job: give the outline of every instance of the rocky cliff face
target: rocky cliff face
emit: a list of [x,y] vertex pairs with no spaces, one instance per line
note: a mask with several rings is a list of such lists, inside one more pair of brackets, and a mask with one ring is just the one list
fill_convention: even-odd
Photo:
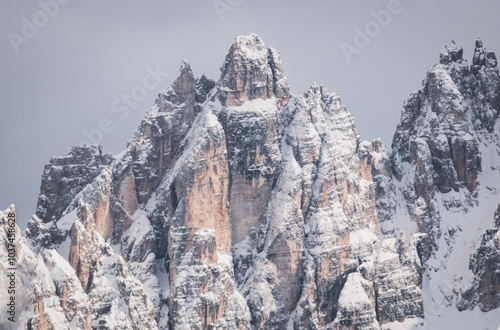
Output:
[[[291,95],[278,51],[266,46],[256,34],[236,38],[221,68],[221,78],[216,82],[203,77],[196,79],[188,63],[183,61],[178,78],[159,95],[152,110],[146,115],[124,151],[115,157],[104,155],[98,147],[75,146],[68,156],[53,158],[44,170],[37,211],[23,235],[17,229],[21,309],[16,327],[34,329],[384,329],[438,326],[452,317],[496,310],[500,306],[498,194],[500,187],[497,116],[500,109],[500,80],[495,56],[477,42],[471,67],[463,58],[463,49],[451,43],[442,50],[439,63],[429,70],[421,90],[409,96],[395,134],[391,152],[387,152],[380,140],[361,141],[353,119],[338,95],[315,83],[301,95]],[[0,213],[1,256],[6,256],[7,229],[4,213]]]
[[429,70],[421,90],[413,94],[405,104],[401,122],[398,126],[392,145],[391,170],[394,179],[389,185],[389,193],[402,198],[395,198],[394,212],[400,229],[406,232],[418,232],[417,251],[424,270],[423,287],[423,300],[428,302],[426,310],[430,324],[444,314],[450,314],[448,308],[461,310],[479,308],[485,312],[495,308],[497,293],[496,279],[491,267],[496,268],[495,230],[494,215],[498,205],[498,124],[498,97],[500,91],[499,74],[495,55],[484,48],[482,42],[477,40],[471,67],[462,57],[463,49],[453,43],[445,47],[440,55],[440,62]]

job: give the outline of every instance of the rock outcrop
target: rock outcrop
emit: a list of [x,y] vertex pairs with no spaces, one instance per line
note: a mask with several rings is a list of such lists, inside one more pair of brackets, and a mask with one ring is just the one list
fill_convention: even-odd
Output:
[[48,223],[54,219],[59,219],[76,195],[81,190],[95,179],[102,169],[102,167],[109,165],[112,160],[112,156],[108,154],[103,155],[100,147],[75,146],[66,157],[56,157],[52,158],[43,171],[42,179],[36,214],[41,219]]
[[[463,57],[463,49],[453,43],[445,47],[438,63],[428,71],[421,89],[409,96],[393,139],[392,150],[388,152],[380,140],[361,141],[353,119],[338,95],[315,83],[300,96],[290,93],[278,50],[269,47],[255,34],[236,38],[222,66],[219,81],[195,77],[189,64],[183,60],[178,78],[161,93],[123,152],[114,157],[102,153],[100,147],[75,146],[67,156],[52,158],[44,169],[37,210],[23,234],[15,227],[18,265],[19,308],[16,328],[47,329],[385,329],[436,326],[443,314],[475,309],[493,313],[500,307],[500,252],[498,196],[500,189],[500,145],[497,119],[500,108],[500,81],[496,58],[478,39],[471,67]],[[0,212],[0,257],[6,260],[9,229],[4,212]],[[0,319],[4,328],[12,325]]]

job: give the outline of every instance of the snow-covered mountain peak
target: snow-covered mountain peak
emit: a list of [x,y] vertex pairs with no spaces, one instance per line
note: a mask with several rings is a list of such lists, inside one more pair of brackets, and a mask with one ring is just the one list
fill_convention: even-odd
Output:
[[463,48],[457,45],[456,45],[454,41],[452,41],[452,42],[444,47],[440,53],[440,63],[443,64],[447,64],[451,62],[459,62],[462,60],[463,52]]
[[263,40],[255,33],[250,33],[252,34],[239,36],[235,38],[235,42],[231,48],[235,56],[239,56],[247,58],[253,60],[265,59],[267,56],[267,48]]
[[189,62],[187,61],[189,60],[183,59],[181,64],[180,69],[179,71],[181,72],[185,69],[191,70],[191,67]]
[[[147,113],[125,151],[115,158],[102,154],[100,147],[75,147],[68,156],[52,158],[44,169],[37,212],[23,236],[16,227],[20,279],[23,284],[19,300],[20,328],[91,329],[382,329],[439,328],[445,312],[460,320],[471,316],[458,311],[478,307],[485,312],[500,308],[500,242],[498,194],[500,190],[498,124],[500,81],[495,56],[477,42],[472,67],[462,58],[463,49],[452,43],[441,52],[441,61],[430,69],[421,88],[406,101],[391,151],[386,151],[380,140],[361,141],[353,117],[343,105],[339,95],[316,83],[297,97],[290,94],[278,51],[266,46],[256,34],[238,37],[227,54],[218,83],[203,76],[196,79],[187,60],[182,62],[177,79],[160,94],[151,112]],[[7,261],[9,233],[5,212],[0,212],[0,257]],[[473,319],[480,327],[500,324],[500,315],[494,311],[485,318]],[[8,306],[0,295],[0,306]],[[0,262],[0,273],[7,271]]]
[[237,37],[235,43],[231,46],[224,62],[221,68],[221,77],[217,85],[219,92],[219,98],[222,104],[229,106],[240,105],[247,101],[260,98],[265,100],[274,96],[280,99],[286,99],[289,95],[288,83],[283,74],[283,69],[280,55],[278,51],[266,46],[260,37],[255,34]]

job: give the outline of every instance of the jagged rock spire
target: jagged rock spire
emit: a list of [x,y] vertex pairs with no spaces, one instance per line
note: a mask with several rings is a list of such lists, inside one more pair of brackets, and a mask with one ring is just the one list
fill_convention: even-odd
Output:
[[240,36],[235,39],[235,43],[232,45],[221,68],[221,76],[218,85],[221,92],[220,98],[223,105],[239,105],[246,101],[259,98],[266,99],[270,98],[274,95],[278,98],[287,98],[289,94],[288,82],[283,75],[283,70],[279,52],[271,47],[267,47],[259,36],[254,34],[244,36]]
[[454,41],[453,40],[450,44],[446,45],[444,49],[441,51],[440,56],[440,63],[443,64],[447,64],[451,62],[458,62],[462,60],[463,52],[463,48],[457,45],[456,45]]
[[179,75],[175,81],[163,92],[162,102],[157,101],[160,107],[160,112],[167,112],[176,106],[186,103],[185,105],[190,106],[194,106],[195,98],[195,79],[192,71],[190,65],[187,60],[183,60],[179,70]]
[[497,59],[494,52],[488,52],[480,39],[476,39],[473,61],[471,67],[471,72],[474,77],[472,88],[474,97],[474,104],[473,109],[480,125],[492,133],[500,110],[500,78]]
[[[434,312],[448,314],[456,308],[490,310],[500,307],[499,246],[498,172],[500,161],[497,125],[500,84],[496,59],[478,40],[472,69],[462,57],[462,49],[453,42],[441,52],[441,61],[430,69],[422,87],[407,100],[391,151],[387,153],[379,140],[361,142],[352,117],[337,95],[316,84],[300,96],[290,96],[278,52],[266,46],[257,35],[238,37],[226,59],[218,85],[204,76],[196,80],[187,61],[182,63],[178,79],[158,96],[155,111],[149,112],[124,152],[114,158],[103,155],[98,147],[75,147],[68,156],[53,158],[45,168],[37,213],[30,222],[24,238],[15,226],[18,282],[34,286],[20,286],[27,300],[18,318],[21,328],[88,329],[92,327],[135,329],[200,328],[229,329],[408,328],[415,324],[437,326],[443,321]],[[0,211],[0,255],[11,254],[12,226],[7,227],[6,212]],[[438,302],[453,301],[446,311],[434,308]],[[253,99],[240,108],[230,107]]]
[[478,37],[475,44],[475,48],[473,60],[473,66],[483,66],[483,65],[487,67],[497,67],[497,60],[496,56],[494,52],[488,52],[483,46],[483,42]]

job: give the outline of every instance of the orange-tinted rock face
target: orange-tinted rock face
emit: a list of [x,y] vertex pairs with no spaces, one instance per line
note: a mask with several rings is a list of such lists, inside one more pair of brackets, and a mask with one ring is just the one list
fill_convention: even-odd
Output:
[[[136,196],[136,192],[134,178],[131,165],[129,166],[124,177],[120,179],[119,183],[118,194],[118,200],[125,211],[132,217],[137,210],[138,204]],[[125,231],[126,229],[122,230]]]
[[[189,234],[182,240],[191,241],[191,235],[201,228],[215,229],[217,249],[222,252],[226,253],[230,251],[231,243],[231,236],[228,205],[229,188],[229,180],[225,137],[222,133],[220,126],[216,126],[205,133],[202,144],[196,147],[196,151],[190,161],[189,166],[185,165],[175,178],[171,191],[181,198],[174,205],[176,219],[172,226],[173,231],[178,229]],[[187,143],[198,143],[191,141]]]
[[79,221],[76,221],[71,230],[71,238],[69,258],[69,262],[75,271],[84,289],[87,290],[90,276],[96,261],[101,257],[100,249],[98,248],[99,244],[85,229]]
[[[176,177],[170,185],[169,192],[175,194],[175,198],[169,198],[168,202],[172,204],[174,218],[169,230],[169,238],[168,253],[170,261],[169,274],[173,292],[169,301],[169,312],[172,319],[171,327],[182,327],[182,324],[202,324],[207,327],[218,326],[238,304],[242,313],[229,322],[236,328],[248,328],[248,310],[241,295],[235,291],[232,276],[232,264],[227,264],[231,259],[231,229],[229,211],[229,175],[226,140],[223,130],[217,121],[214,125],[201,132],[199,137],[186,141],[186,147],[192,153],[180,169],[175,169]],[[195,318],[182,320],[186,306],[196,306],[197,313]],[[205,120],[217,120],[211,114]]]
[[109,189],[105,194],[101,195],[101,197],[98,202],[97,210],[95,211],[95,215],[93,216],[95,225],[95,231],[99,233],[104,240],[106,240],[112,236],[113,224],[114,217],[113,216],[112,210],[110,207],[111,197]]
[[42,329],[45,328],[49,328],[49,323],[47,322],[47,318],[45,314],[45,303],[43,297],[44,296],[37,296],[36,299],[35,308],[34,312],[39,316],[35,319],[31,319],[32,326],[37,327]]
[[188,228],[202,228],[215,229],[217,248],[222,252],[229,253],[231,245],[231,235],[229,219],[228,204],[228,188],[229,180],[226,156],[226,150],[224,140],[218,145],[209,144],[199,156],[201,160],[195,161],[193,175],[184,179],[183,182],[189,182],[189,186],[185,187],[185,199],[186,209],[184,226]]
[[103,250],[102,246],[106,240],[112,238],[114,221],[113,212],[111,206],[111,173],[105,169],[92,185],[83,190],[83,195],[88,199],[89,203],[87,204],[80,199],[76,208],[77,217],[68,233],[71,239],[70,243],[69,262],[75,271],[82,284],[85,291],[89,283],[89,279],[96,263],[102,255]]
[[[267,204],[271,196],[271,192],[280,159],[279,145],[280,133],[280,126],[276,104],[269,102],[269,111],[265,113],[258,111],[228,111],[222,115],[223,126],[226,133],[230,171],[230,196],[232,235],[232,244],[236,245],[258,229]],[[247,147],[242,149],[242,144]]]
[[[25,258],[33,271],[25,278],[39,278],[46,290],[34,296],[29,317],[35,328],[49,327],[59,317],[66,328],[209,329],[320,329],[376,329],[389,323],[423,318],[422,275],[426,269],[438,271],[444,264],[425,265],[441,243],[445,260],[453,250],[454,238],[468,226],[441,225],[441,213],[453,208],[447,217],[476,206],[477,196],[491,190],[490,203],[499,188],[478,185],[479,171],[499,171],[494,161],[483,167],[479,156],[485,142],[500,146],[493,131],[500,103],[497,58],[477,47],[472,68],[464,65],[460,48],[450,45],[442,55],[441,64],[432,68],[421,89],[407,101],[391,152],[386,152],[380,140],[361,142],[353,120],[337,94],[315,84],[300,96],[290,95],[278,51],[267,47],[256,34],[237,38],[221,68],[221,79],[216,83],[204,77],[195,79],[188,62],[183,62],[178,79],[163,91],[124,151],[115,159],[101,155],[99,148],[77,147],[67,157],[53,158],[45,169],[37,214],[28,225],[27,238],[42,251],[43,262],[34,257]],[[499,214],[495,228],[487,228],[469,264],[474,278],[456,306],[463,310],[478,306],[486,312],[499,307]],[[58,251],[69,261],[53,258]]]

